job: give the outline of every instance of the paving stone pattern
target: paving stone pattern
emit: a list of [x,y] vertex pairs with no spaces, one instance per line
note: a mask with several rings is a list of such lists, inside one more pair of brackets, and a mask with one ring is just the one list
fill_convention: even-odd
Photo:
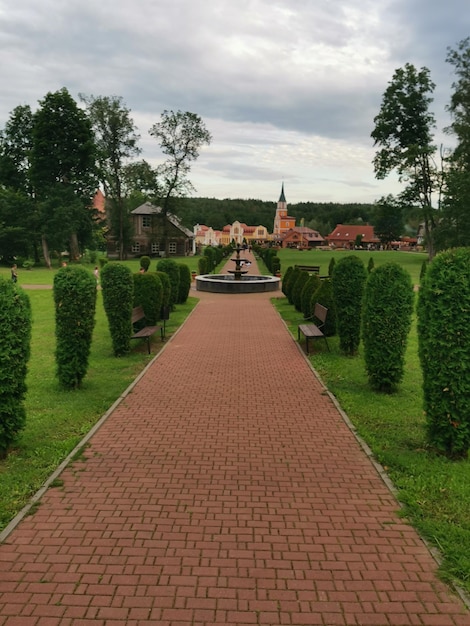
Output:
[[[64,485],[47,490],[35,515],[24,518],[0,547],[0,626],[210,626],[214,625],[403,626],[469,626],[470,616],[461,599],[436,578],[436,563],[414,530],[397,516],[398,504],[315,376],[270,302],[271,294],[228,295],[193,292],[202,298],[192,315],[92,438],[84,461],[75,461],[60,475]],[[258,272],[254,262],[249,272]]]

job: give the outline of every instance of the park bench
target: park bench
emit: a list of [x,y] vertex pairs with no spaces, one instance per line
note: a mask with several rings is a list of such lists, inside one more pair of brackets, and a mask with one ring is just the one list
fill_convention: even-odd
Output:
[[306,351],[309,355],[309,340],[323,338],[329,351],[329,346],[325,335],[323,331],[323,328],[325,324],[328,311],[326,307],[316,302],[313,315],[310,319],[315,318],[320,323],[300,324],[298,327],[298,339],[299,343],[302,334],[306,340]]
[[[145,339],[147,343],[148,353],[150,355],[150,343],[151,337],[159,328],[161,332],[161,340],[164,340],[163,328],[158,326],[144,326],[144,327],[134,331],[134,333],[131,337],[131,339]],[[145,314],[142,306],[138,306],[133,308],[132,313],[132,317],[131,319],[133,327],[140,322],[145,321]]]
[[295,269],[299,269],[303,271],[307,271],[309,273],[315,274],[319,275],[320,271],[320,266],[316,265],[295,265]]

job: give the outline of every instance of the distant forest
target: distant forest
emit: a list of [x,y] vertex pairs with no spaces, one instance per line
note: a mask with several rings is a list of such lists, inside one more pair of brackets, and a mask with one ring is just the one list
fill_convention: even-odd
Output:
[[[213,198],[183,198],[178,201],[174,211],[182,221],[183,225],[190,229],[197,224],[204,224],[220,231],[225,225],[230,224],[237,220],[251,226],[263,225],[272,233],[277,203],[253,199],[225,199],[221,200]],[[288,214],[296,218],[296,225],[300,225],[301,219],[304,218],[304,225],[320,232],[321,236],[326,236],[339,224],[355,224],[366,223],[374,225],[377,208],[375,204],[302,202],[295,204],[288,204]],[[416,231],[419,218],[411,213],[405,217],[408,231]]]

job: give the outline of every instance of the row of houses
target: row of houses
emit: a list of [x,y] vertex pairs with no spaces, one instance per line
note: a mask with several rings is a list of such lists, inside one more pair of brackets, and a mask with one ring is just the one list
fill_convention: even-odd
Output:
[[[317,231],[303,225],[295,226],[296,218],[288,215],[283,184],[277,205],[272,234],[264,225],[253,226],[237,221],[218,230],[206,225],[196,224],[192,231],[183,226],[178,218],[171,214],[163,215],[162,209],[147,202],[133,210],[131,214],[133,237],[126,255],[136,257],[144,255],[160,256],[167,252],[172,256],[186,256],[194,253],[206,246],[225,246],[233,243],[242,245],[246,244],[275,245],[284,248],[306,249],[327,247],[332,248],[353,248],[359,244],[362,247],[372,249],[380,246],[380,241],[375,235],[373,227],[369,225],[346,225],[340,224],[325,238]],[[110,235],[107,240],[107,253],[110,258],[117,257],[119,252],[116,238]],[[394,247],[415,247],[418,240],[409,238],[405,241],[396,242]],[[99,202],[104,207],[104,200],[102,196],[95,198],[96,206]]]

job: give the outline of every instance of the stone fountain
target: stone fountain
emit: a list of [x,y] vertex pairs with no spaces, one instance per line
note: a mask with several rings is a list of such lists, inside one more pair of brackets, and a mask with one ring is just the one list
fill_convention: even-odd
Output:
[[236,256],[230,260],[235,262],[235,270],[228,270],[228,274],[209,274],[196,276],[196,289],[200,291],[206,291],[214,293],[256,293],[270,291],[275,291],[279,289],[280,279],[277,277],[267,275],[265,276],[248,274],[248,270],[241,269],[250,262],[240,256],[241,250],[240,244],[235,248]]

